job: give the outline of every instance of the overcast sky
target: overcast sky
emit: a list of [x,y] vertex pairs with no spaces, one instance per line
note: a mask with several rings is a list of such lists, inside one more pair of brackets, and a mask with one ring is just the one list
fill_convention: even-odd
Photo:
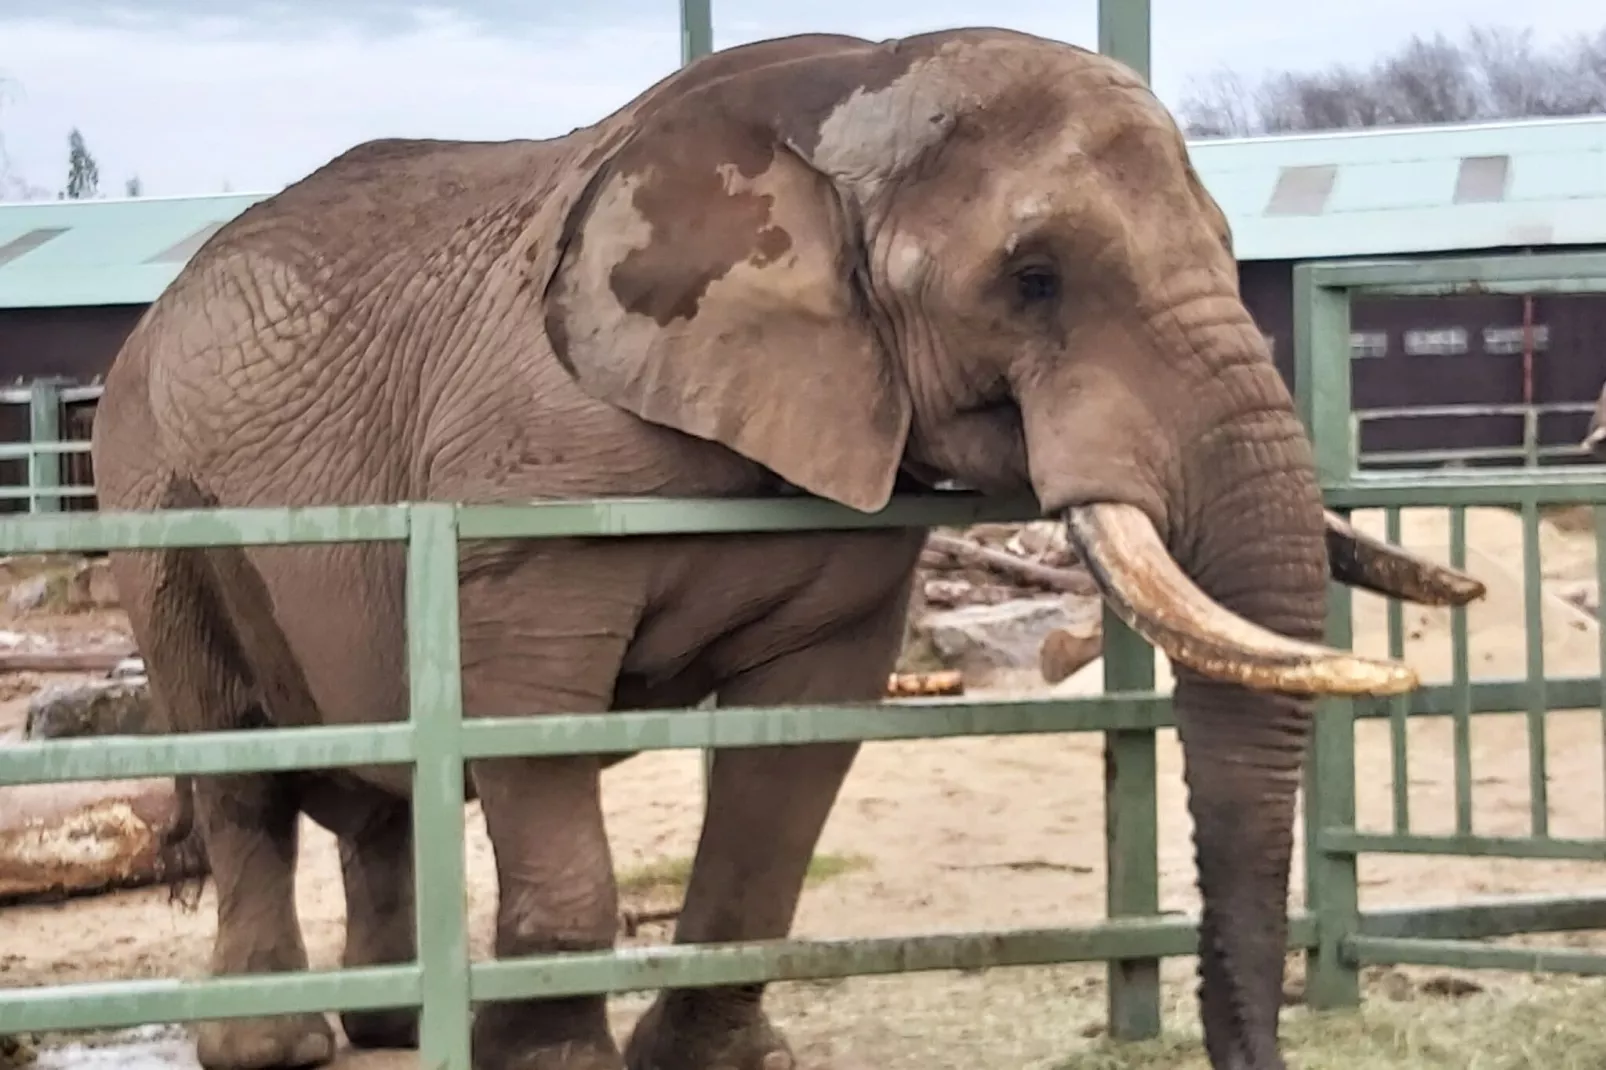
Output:
[[[357,141],[380,136],[493,138],[550,136],[601,117],[677,65],[680,47],[677,0],[435,0],[429,8],[398,0],[0,0],[0,131],[11,173],[56,191],[64,184],[67,132],[78,125],[100,164],[102,191],[119,195],[128,176],[139,174],[147,195],[270,189],[294,180]],[[1269,66],[1303,68],[1366,60],[1416,32],[1461,34],[1468,23],[1531,26],[1541,44],[1606,25],[1606,5],[1597,0],[1353,0],[1307,6],[1283,0],[1155,0],[1154,81],[1163,99],[1175,105],[1189,77],[1226,66],[1254,75]],[[1096,46],[1096,0],[714,0],[717,47],[803,31],[844,32],[877,39],[950,26],[990,23]]]

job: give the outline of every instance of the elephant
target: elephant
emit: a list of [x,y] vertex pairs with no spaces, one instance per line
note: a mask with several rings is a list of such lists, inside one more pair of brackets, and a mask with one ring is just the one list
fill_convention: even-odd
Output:
[[1603,383],[1581,446],[1585,450],[1596,460],[1606,462],[1606,383]]
[[[1061,519],[1108,605],[1173,661],[1202,899],[1199,966],[1205,1043],[1217,1070],[1281,1069],[1278,1029],[1295,798],[1318,696],[1402,693],[1418,683],[1410,667],[1322,645],[1328,579],[1432,604],[1463,603],[1483,593],[1477,579],[1360,535],[1322,505],[1309,439],[1239,292],[1228,220],[1197,177],[1179,127],[1137,73],[1093,51],[1012,30],[966,27],[878,42],[828,33],[784,37],[722,50],[677,70],[598,123],[549,139],[484,142],[389,139],[361,143],[239,215],[210,238],[136,324],[106,377],[91,445],[103,511],[381,504],[424,500],[479,504],[605,497],[754,498],[808,495],[874,514],[895,494],[956,484],[982,494],[1034,496],[1044,518]],[[923,527],[801,532],[464,541],[459,559],[462,701],[466,718],[730,705],[876,703],[898,653]],[[110,563],[170,732],[379,722],[406,714],[404,551],[397,543],[116,551]],[[346,966],[410,961],[415,953],[408,771],[363,765],[346,771],[209,775],[193,780],[193,813],[217,893],[213,974],[295,971],[308,965],[292,893],[298,814],[339,837],[347,908]],[[810,857],[858,746],[823,743],[718,750],[676,943],[779,939],[789,932]],[[478,759],[468,763],[466,799],[480,801],[496,861],[498,957],[607,948],[615,942],[617,889],[599,801],[599,756]],[[470,1036],[476,1070],[787,1070],[795,1056],[764,1010],[762,984],[663,990],[622,1046],[610,1035],[602,995],[480,1005]],[[197,1056],[212,1070],[317,1064],[331,1058],[335,1033],[322,1014],[200,1023]],[[416,1010],[344,1013],[352,1045],[415,1047]]]

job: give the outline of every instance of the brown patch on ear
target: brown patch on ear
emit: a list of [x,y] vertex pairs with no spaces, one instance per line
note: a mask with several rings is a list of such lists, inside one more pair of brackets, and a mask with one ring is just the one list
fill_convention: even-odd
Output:
[[[653,319],[662,328],[677,319],[691,321],[710,285],[726,276],[740,262],[759,267],[771,265],[792,249],[792,235],[772,221],[773,195],[730,187],[727,176],[731,167],[742,179],[754,179],[773,162],[773,151],[751,153],[718,168],[698,167],[685,160],[654,168],[652,179],[635,188],[632,205],[653,230],[653,243],[632,251],[610,271],[610,288],[624,310]],[[678,279],[675,286],[663,285],[670,276]],[[687,205],[698,205],[698,212],[687,212]]]
[[687,123],[663,122],[648,140],[633,140],[603,166],[572,210],[561,256],[545,295],[548,336],[559,358],[586,390],[647,420],[723,444],[808,491],[869,512],[884,505],[891,492],[909,426],[910,406],[901,374],[883,353],[850,280],[856,269],[850,219],[831,181],[792,152],[756,138],[730,137],[729,125],[699,116]]

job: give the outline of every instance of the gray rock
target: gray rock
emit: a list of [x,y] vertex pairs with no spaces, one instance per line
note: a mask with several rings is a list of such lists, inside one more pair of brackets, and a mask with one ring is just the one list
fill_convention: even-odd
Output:
[[54,585],[52,575],[33,575],[14,584],[7,595],[7,603],[12,612],[20,614],[35,610],[43,606],[51,597]]
[[118,604],[116,589],[107,561],[103,559],[83,560],[65,567],[56,567],[24,577],[12,585],[6,597],[12,612],[20,614],[43,609],[71,612],[100,608],[115,608]]
[[1010,601],[991,605],[972,605],[931,613],[915,623],[913,632],[931,662],[978,677],[1000,669],[1037,668],[1044,640],[1058,629],[1080,634],[1088,631],[1089,620],[1097,621],[1102,613],[1098,598],[1048,596]]
[[54,739],[92,736],[142,734],[149,730],[151,714],[148,686],[143,678],[107,680],[47,687],[33,697],[28,705],[26,734],[29,739]]

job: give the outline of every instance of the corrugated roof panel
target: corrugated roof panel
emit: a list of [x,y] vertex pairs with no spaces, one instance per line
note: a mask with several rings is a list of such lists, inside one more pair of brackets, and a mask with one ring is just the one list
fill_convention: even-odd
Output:
[[[1189,145],[1194,166],[1231,221],[1238,255],[1243,260],[1315,259],[1344,256],[1389,256],[1525,245],[1606,245],[1606,117],[1199,141]],[[210,233],[267,194],[234,194],[200,197],[0,204],[0,249],[36,231],[63,231],[0,264],[0,308],[147,303],[156,297]],[[1477,187],[1480,197],[1499,187],[1497,165],[1489,164],[1464,187],[1463,160],[1509,157],[1503,200],[1457,201],[1457,189]],[[1268,214],[1281,180],[1307,184],[1290,202],[1301,214]]]

